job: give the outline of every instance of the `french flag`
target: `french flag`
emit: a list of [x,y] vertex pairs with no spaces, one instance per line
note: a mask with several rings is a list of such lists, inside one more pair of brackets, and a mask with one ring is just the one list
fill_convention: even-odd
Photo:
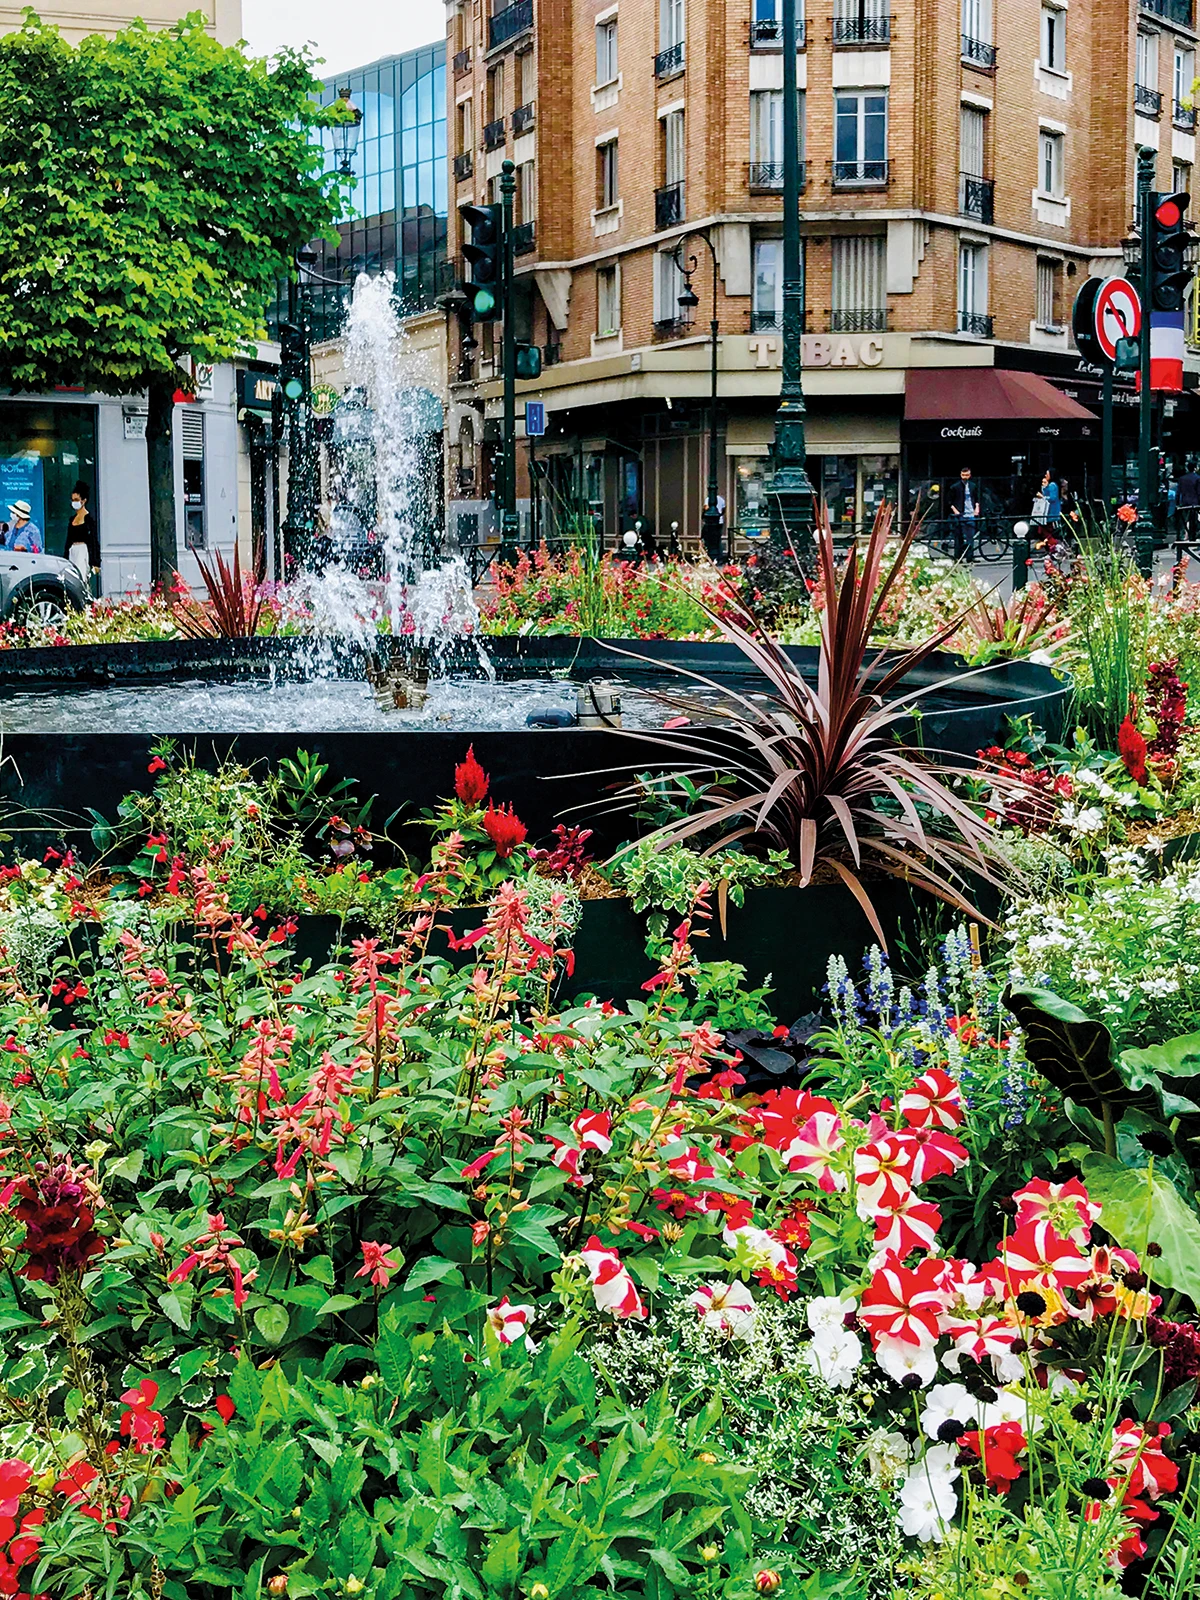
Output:
[[1150,386],[1152,390],[1178,393],[1183,391],[1184,349],[1184,312],[1154,311],[1150,314]]

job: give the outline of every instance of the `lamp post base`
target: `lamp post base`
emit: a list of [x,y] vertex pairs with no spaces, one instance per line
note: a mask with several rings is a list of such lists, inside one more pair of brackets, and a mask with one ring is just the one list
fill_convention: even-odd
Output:
[[1141,576],[1148,580],[1152,577],[1155,540],[1155,527],[1152,517],[1147,506],[1140,511],[1135,527],[1134,536],[1135,561]]
[[701,530],[703,543],[709,559],[715,564],[719,564],[723,558],[724,527],[721,513],[715,509],[705,509],[702,517]]

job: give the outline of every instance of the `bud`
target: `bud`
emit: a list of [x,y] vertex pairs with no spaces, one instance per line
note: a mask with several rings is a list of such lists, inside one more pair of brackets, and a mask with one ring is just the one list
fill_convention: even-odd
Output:
[[697,1456],[698,1461],[706,1465],[712,1465],[716,1464],[718,1458],[713,1452],[707,1451],[703,1451]]
[[782,1582],[781,1574],[771,1569],[763,1569],[755,1574],[755,1587],[758,1592],[764,1594],[771,1594],[780,1587]]
[[271,1577],[267,1585],[268,1593],[272,1595],[286,1595],[288,1588],[288,1578],[286,1574],[280,1573]]
[[345,1585],[345,1592],[348,1594],[359,1594],[367,1587],[363,1580],[358,1579],[355,1575],[351,1574],[347,1579]]
[[534,1583],[529,1592],[530,1600],[549,1600],[550,1591],[546,1585],[540,1581]]
[[700,1557],[704,1562],[709,1563],[716,1561],[719,1558],[720,1552],[718,1547],[710,1544],[703,1547],[699,1550]]

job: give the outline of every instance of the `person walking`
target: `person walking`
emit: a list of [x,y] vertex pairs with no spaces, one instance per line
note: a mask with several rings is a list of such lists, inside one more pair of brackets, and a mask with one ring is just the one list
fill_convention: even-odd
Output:
[[94,592],[92,574],[98,575],[101,563],[98,533],[95,519],[89,508],[90,489],[88,485],[80,480],[72,491],[71,510],[66,539],[66,556],[80,571],[86,588]]
[[19,500],[7,506],[12,518],[4,539],[4,549],[32,553],[44,553],[44,543],[41,530],[32,520],[32,509],[28,501]]
[[1062,505],[1061,491],[1057,480],[1048,468],[1044,474],[1040,488],[1034,500],[1031,514],[1034,521],[1041,525],[1056,523],[1061,515]]
[[1193,461],[1189,461],[1185,471],[1179,479],[1176,488],[1176,508],[1179,514],[1180,534],[1190,543],[1195,543],[1200,526],[1200,476]]
[[953,518],[957,519],[954,524],[955,532],[956,555],[970,561],[974,556],[976,519],[979,513],[979,507],[970,467],[962,467],[958,481],[951,486],[948,497],[949,508]]

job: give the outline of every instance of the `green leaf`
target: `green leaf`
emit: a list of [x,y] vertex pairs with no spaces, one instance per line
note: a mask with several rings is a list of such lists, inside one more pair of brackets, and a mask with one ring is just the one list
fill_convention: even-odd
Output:
[[1153,1423],[1171,1421],[1180,1416],[1189,1408],[1196,1394],[1198,1385],[1196,1378],[1192,1378],[1169,1391],[1154,1408],[1149,1420]]
[[1111,1034],[1104,1024],[1091,1020],[1085,1013],[1047,989],[1015,988],[1008,986],[1002,1000],[1023,1029],[1025,1054],[1031,1063],[1061,1094],[1096,1114],[1107,1105],[1117,1112],[1135,1104],[1153,1107],[1156,1098],[1151,1092],[1131,1089],[1113,1059]]
[[331,1315],[360,1304],[359,1298],[349,1294],[340,1294],[329,1297],[316,1309],[316,1316],[322,1316]]
[[514,1587],[523,1565],[520,1529],[512,1529],[488,1541],[482,1567],[482,1576],[491,1587],[507,1596]]
[[463,1284],[462,1273],[456,1264],[438,1255],[431,1255],[415,1263],[405,1282],[405,1287],[410,1290],[423,1287],[429,1283],[446,1281],[456,1286]]
[[1121,1060],[1123,1064],[1136,1065],[1159,1078],[1190,1078],[1200,1075],[1200,1032],[1195,1032],[1168,1040],[1161,1044],[1141,1049],[1130,1049],[1122,1052]]
[[134,1183],[140,1175],[145,1161],[145,1149],[138,1148],[117,1159],[108,1161],[105,1166],[105,1177],[118,1177]]
[[1124,1247],[1136,1251],[1143,1259],[1147,1242],[1155,1242],[1161,1247],[1162,1255],[1153,1262],[1153,1277],[1159,1282],[1186,1295],[1200,1306],[1200,1220],[1181,1198],[1171,1181],[1149,1167],[1129,1168],[1115,1159],[1092,1152],[1083,1159],[1083,1180],[1091,1198],[1101,1205],[1101,1225]]
[[388,1391],[395,1396],[403,1390],[405,1377],[411,1365],[412,1355],[407,1328],[400,1315],[399,1308],[391,1307],[383,1312],[375,1345],[375,1354],[381,1377]]
[[254,1324],[263,1338],[268,1344],[277,1345],[286,1337],[290,1321],[289,1313],[282,1305],[270,1303],[258,1308],[254,1313]]
[[171,1322],[183,1331],[190,1329],[195,1287],[187,1280],[176,1289],[170,1289],[158,1298],[158,1305]]

